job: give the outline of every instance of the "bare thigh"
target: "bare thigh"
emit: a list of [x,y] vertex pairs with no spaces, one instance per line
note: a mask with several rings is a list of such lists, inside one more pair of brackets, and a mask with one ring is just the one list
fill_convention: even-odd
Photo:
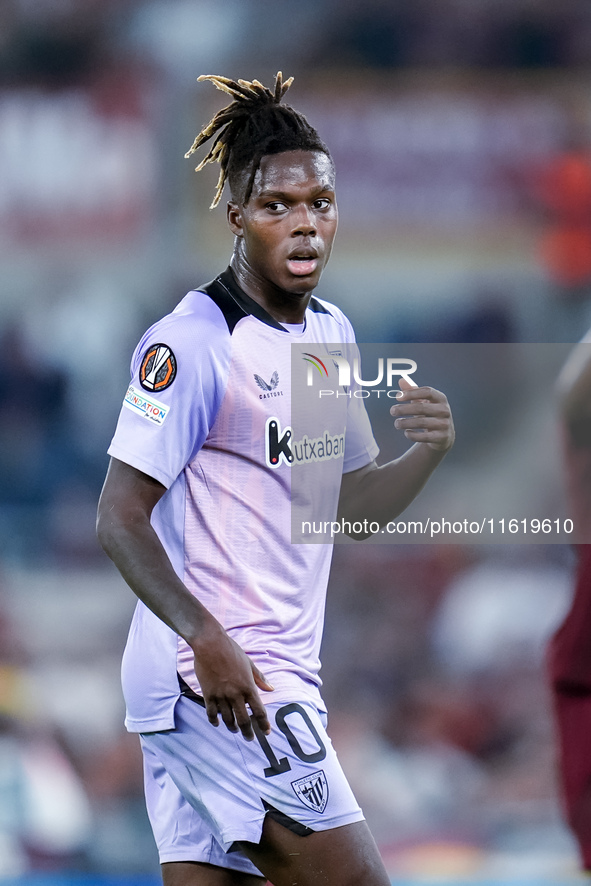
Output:
[[274,886],[377,886],[390,886],[390,881],[374,840],[366,823],[363,821],[324,831],[319,831],[307,836],[298,836],[267,816],[264,825],[260,844],[240,843],[244,852]]
[[201,862],[174,862],[161,864],[163,882],[164,886],[264,886],[265,879],[253,875],[227,869]]

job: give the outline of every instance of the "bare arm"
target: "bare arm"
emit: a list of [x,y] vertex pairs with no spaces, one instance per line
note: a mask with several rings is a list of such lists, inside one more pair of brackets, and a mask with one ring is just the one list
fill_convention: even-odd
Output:
[[263,676],[207,609],[189,592],[177,575],[150,521],[151,512],[166,491],[165,487],[153,478],[116,459],[112,458],[99,503],[96,533],[103,548],[134,592],[158,617],[185,640],[194,652],[196,673],[204,695],[208,717],[212,725],[218,725],[218,711],[230,731],[240,730],[247,739],[255,738],[247,708],[248,704],[261,729],[268,734],[270,726],[256,686],[266,691],[272,689]]
[[[450,407],[444,394],[430,387],[413,387],[401,378],[402,398],[390,410],[395,419],[395,427],[404,430],[406,438],[414,442],[413,446],[399,458],[379,467],[375,461],[359,470],[343,475],[339,503],[339,518],[352,522],[366,520],[383,526],[403,511],[423,488],[429,477],[453,445],[455,434]],[[369,536],[361,534],[353,537],[360,538]]]

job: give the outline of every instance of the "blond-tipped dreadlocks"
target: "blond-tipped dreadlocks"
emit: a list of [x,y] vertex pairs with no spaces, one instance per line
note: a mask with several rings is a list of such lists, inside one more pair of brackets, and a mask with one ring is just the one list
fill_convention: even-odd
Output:
[[214,75],[201,75],[197,81],[209,80],[220,90],[233,97],[233,101],[214,116],[207,126],[202,129],[184,157],[188,158],[202,145],[216,135],[210,150],[196,168],[198,172],[208,163],[219,162],[221,168],[214,199],[210,208],[214,208],[219,204],[225,183],[229,181],[232,197],[242,204],[247,203],[251,195],[255,175],[263,156],[293,150],[321,151],[330,157],[328,149],[303,115],[287,105],[282,105],[281,101],[294,79],[283,80],[282,73],[278,71],[272,91],[258,81],[234,80]]

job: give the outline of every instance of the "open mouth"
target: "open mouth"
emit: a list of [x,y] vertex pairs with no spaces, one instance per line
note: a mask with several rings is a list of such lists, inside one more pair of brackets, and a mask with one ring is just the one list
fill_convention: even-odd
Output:
[[307,254],[309,255],[297,255],[297,254],[288,258],[288,265],[290,272],[301,277],[312,273],[316,270],[318,263],[318,257]]

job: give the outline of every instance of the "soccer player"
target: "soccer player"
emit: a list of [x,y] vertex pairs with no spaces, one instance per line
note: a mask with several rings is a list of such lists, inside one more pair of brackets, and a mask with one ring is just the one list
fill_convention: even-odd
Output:
[[[266,877],[276,886],[388,886],[387,873],[325,731],[326,713],[319,691],[319,652],[331,550],[328,544],[290,544],[291,471],[315,469],[334,518],[386,522],[406,508],[453,443],[454,429],[446,396],[430,387],[413,387],[401,378],[400,400],[392,407],[396,425],[415,444],[397,461],[377,467],[377,449],[361,399],[344,396],[313,416],[311,427],[290,429],[291,342],[301,342],[333,372],[325,342],[353,343],[352,327],[339,309],[312,296],[328,260],[337,226],[334,165],[329,150],[303,116],[281,102],[289,84],[278,74],[272,91],[253,81],[206,77],[233,99],[196,138],[189,154],[213,137],[213,146],[198,168],[217,160],[222,168],[213,205],[219,202],[226,180],[231,188],[226,217],[235,242],[230,265],[215,281],[189,293],[172,313],[154,325],[142,339],[132,358],[132,375],[110,451],[112,458],[99,506],[98,531],[102,545],[139,598],[124,656],[123,677],[128,730],[140,733],[145,765],[147,807],[159,849],[165,886],[253,886]],[[344,446],[296,446],[296,440],[341,440]]]

